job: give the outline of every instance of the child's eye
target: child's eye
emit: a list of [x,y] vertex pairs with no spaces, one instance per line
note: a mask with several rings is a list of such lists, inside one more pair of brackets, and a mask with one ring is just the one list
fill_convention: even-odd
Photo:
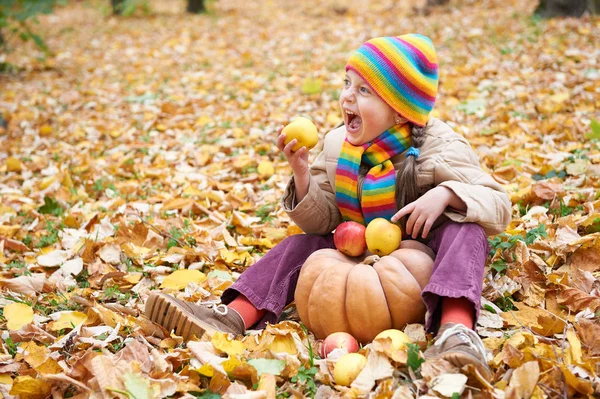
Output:
[[368,94],[369,92],[368,88],[364,87],[361,87],[360,90],[362,93]]
[[349,79],[344,79],[344,86],[349,86],[350,84],[350,83]]

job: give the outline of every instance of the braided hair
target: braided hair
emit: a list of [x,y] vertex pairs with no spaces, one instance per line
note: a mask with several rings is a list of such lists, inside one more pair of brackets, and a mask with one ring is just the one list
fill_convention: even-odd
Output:
[[[419,195],[419,189],[416,177],[416,157],[412,156],[407,156],[401,169],[396,172],[396,201],[398,210],[417,199]],[[413,124],[411,128],[412,147],[419,149],[425,141],[427,128],[426,126],[421,127]]]

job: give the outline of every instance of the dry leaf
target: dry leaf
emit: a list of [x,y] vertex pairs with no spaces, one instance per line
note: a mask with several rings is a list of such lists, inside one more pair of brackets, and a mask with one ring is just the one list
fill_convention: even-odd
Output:
[[34,314],[33,309],[29,306],[23,303],[12,303],[5,306],[3,315],[7,321],[7,325],[8,329],[13,330],[19,330],[24,326],[32,322]]

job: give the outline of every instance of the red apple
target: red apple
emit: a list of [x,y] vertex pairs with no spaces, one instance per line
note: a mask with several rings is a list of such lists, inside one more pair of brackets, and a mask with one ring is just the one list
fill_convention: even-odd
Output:
[[339,251],[349,256],[356,257],[364,254],[367,249],[367,245],[365,236],[366,228],[364,225],[353,221],[348,221],[340,224],[336,229],[334,233],[334,244]]
[[338,348],[344,348],[350,353],[357,352],[359,349],[359,345],[357,341],[353,336],[348,333],[344,332],[336,332],[327,336],[323,342],[321,348],[320,353],[322,358],[326,358],[331,351]]

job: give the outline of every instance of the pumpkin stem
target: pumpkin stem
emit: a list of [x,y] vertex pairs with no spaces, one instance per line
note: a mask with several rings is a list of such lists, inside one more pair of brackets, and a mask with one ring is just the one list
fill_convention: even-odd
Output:
[[365,258],[362,263],[368,265],[372,265],[376,263],[380,258],[380,256],[376,255],[370,255]]

